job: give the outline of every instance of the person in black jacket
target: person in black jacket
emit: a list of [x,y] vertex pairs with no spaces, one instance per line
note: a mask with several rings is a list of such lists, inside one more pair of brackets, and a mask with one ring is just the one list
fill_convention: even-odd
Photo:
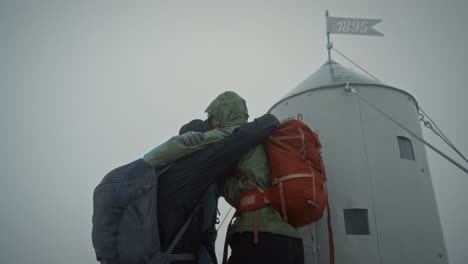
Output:
[[[96,188],[94,198],[93,233],[93,245],[96,251],[97,258],[104,263],[132,264],[137,263],[197,263],[193,258],[184,258],[190,255],[197,255],[203,239],[202,231],[203,219],[199,204],[210,185],[216,182],[222,185],[225,177],[229,175],[240,157],[253,147],[263,142],[279,122],[274,116],[267,114],[238,128],[223,140],[214,142],[205,148],[178,160],[170,165],[166,164],[153,168],[147,159],[141,159],[111,171]],[[153,179],[155,174],[157,188],[148,188],[148,192],[157,192],[156,210],[157,218],[157,242],[152,237],[152,231],[143,231],[154,227],[153,220],[144,218],[154,214],[149,211],[147,205],[152,203],[139,199],[141,204],[130,208],[134,216],[123,218],[129,221],[136,215],[138,222],[145,223],[139,230],[134,227],[127,228],[123,223],[120,215],[126,215],[128,204],[133,202],[131,194],[134,186],[136,191],[138,186],[150,186],[143,181]],[[102,188],[112,183],[117,187],[110,193],[111,200]],[[124,202],[116,206],[113,197],[121,197]],[[136,236],[135,231],[147,237],[143,240]],[[130,241],[118,237],[126,234]],[[126,250],[124,261],[121,253],[122,249]],[[185,223],[189,223],[189,228],[183,229]],[[124,186],[121,196],[118,190]],[[122,183],[122,179],[128,179],[127,183]],[[180,238],[177,233],[183,233]],[[104,202],[103,196],[107,195]]]

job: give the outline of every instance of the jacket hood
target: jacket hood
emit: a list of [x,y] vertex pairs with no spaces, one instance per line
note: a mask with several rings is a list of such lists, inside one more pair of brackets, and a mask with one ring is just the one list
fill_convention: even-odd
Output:
[[227,91],[217,96],[210,104],[205,111],[208,115],[216,118],[219,123],[219,127],[222,128],[241,124],[247,122],[248,116],[248,112],[245,100],[236,93],[231,91]]

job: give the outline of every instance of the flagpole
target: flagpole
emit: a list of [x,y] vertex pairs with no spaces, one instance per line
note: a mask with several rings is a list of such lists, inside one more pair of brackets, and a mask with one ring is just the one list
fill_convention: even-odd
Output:
[[330,11],[326,10],[326,23],[327,39],[327,44],[328,56],[328,60],[331,61],[331,49],[333,46],[331,42],[330,41],[330,32],[328,30],[328,24],[327,26],[328,20],[329,12]]

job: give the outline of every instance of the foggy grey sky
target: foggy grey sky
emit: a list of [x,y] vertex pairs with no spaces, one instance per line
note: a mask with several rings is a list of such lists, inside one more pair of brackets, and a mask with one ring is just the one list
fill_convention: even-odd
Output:
[[[466,77],[468,73],[468,17],[468,2],[461,0],[323,1],[207,1],[10,1],[0,0],[0,108],[1,134],[0,235],[0,263],[19,263],[70,264],[93,263],[94,256],[91,239],[92,190],[109,170],[137,158],[178,132],[180,126],[191,119],[205,117],[204,110],[211,100],[224,90],[234,90],[245,98],[252,118],[263,114],[282,96],[319,68],[327,60],[324,12],[328,8],[332,16],[375,18],[384,20],[374,28],[384,33],[386,37],[371,37],[331,35],[336,48],[356,61],[385,83],[409,92],[464,154],[468,154],[468,117]],[[468,176],[432,152],[427,150],[441,220],[451,264],[464,264],[468,255],[467,237],[468,209],[466,192]],[[457,157],[427,130],[423,129],[425,138],[452,156]],[[333,59],[347,67],[355,68],[338,54],[332,54]]]

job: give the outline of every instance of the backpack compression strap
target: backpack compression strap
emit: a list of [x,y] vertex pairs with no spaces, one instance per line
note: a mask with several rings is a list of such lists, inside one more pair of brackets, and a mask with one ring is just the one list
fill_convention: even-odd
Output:
[[168,264],[174,261],[191,260],[196,260],[196,254],[186,253],[171,254],[182,237],[185,233],[193,219],[196,212],[198,212],[202,205],[199,203],[192,212],[168,248],[165,252],[159,251],[159,248],[155,248],[146,254],[137,264]]
[[[299,126],[298,131],[299,134],[286,136],[271,136],[268,138],[270,142],[296,155],[303,160],[308,162],[312,173],[293,174],[281,177],[280,179],[274,178],[272,184],[274,185],[279,184],[279,191],[281,202],[281,211],[283,218],[287,223],[288,219],[283,188],[283,181],[298,178],[315,178],[310,162],[310,159],[306,156],[305,149],[306,144],[305,141],[305,136],[303,131]],[[245,185],[256,188],[256,190],[251,191],[241,194],[236,204],[237,213],[254,210],[267,206],[270,202],[268,198],[264,195],[265,190],[260,187],[255,181],[248,179],[237,170],[234,171],[234,176],[242,180]],[[287,140],[302,140],[302,148],[298,151],[285,142]],[[313,202],[309,201],[313,207],[318,207],[315,203],[315,197]],[[313,133],[316,144],[320,147],[320,144]],[[314,190],[314,198],[315,196],[315,188]]]
[[255,211],[254,220],[253,233],[254,231],[254,244],[258,244],[258,233],[259,213],[258,209],[268,206],[270,202],[265,196],[265,190],[261,187],[254,181],[246,178],[240,171],[236,170],[234,172],[234,176],[242,180],[245,185],[256,188],[254,190],[246,192],[240,195],[240,196],[236,202],[236,211],[235,216],[239,215],[244,212],[249,211]]
[[[200,202],[194,209],[171,243],[167,250],[164,252],[161,251],[161,245],[159,242],[159,234],[156,236],[157,242],[154,248],[148,251],[136,264],[168,264],[174,261],[189,260],[196,260],[196,255],[194,254],[188,253],[172,254],[172,252],[184,234],[187,230],[194,217],[195,213],[198,212],[201,207]],[[156,183],[158,181],[158,177],[164,173],[174,165],[170,164],[157,173]],[[156,225],[159,225],[156,220]],[[156,219],[158,216],[156,212]]]

